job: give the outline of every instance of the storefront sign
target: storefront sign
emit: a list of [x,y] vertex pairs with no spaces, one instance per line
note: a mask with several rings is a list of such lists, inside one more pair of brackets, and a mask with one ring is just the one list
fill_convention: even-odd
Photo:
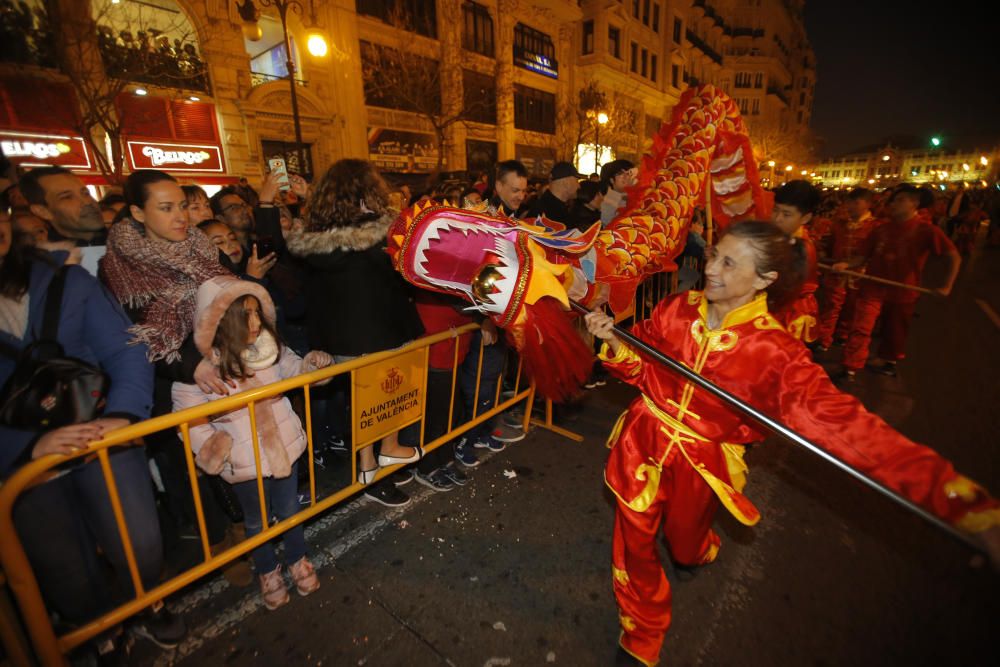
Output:
[[533,53],[522,48],[515,47],[514,52],[514,64],[542,75],[557,79],[558,77],[558,65],[555,60],[538,54]]
[[158,169],[175,172],[221,173],[224,169],[221,151],[218,146],[208,145],[188,145],[139,141],[127,141],[128,154],[132,169]]
[[353,433],[356,447],[362,447],[419,420],[424,400],[423,391],[426,369],[424,349],[418,349],[377,364],[359,369],[354,373],[353,396]]
[[438,154],[437,148],[433,135],[429,134],[380,128],[368,128],[369,158],[379,169],[392,172],[430,172],[437,166]]
[[50,166],[59,166],[71,169],[89,170],[93,167],[87,146],[82,137],[76,136],[0,131],[0,147],[5,155],[14,162],[27,167]]

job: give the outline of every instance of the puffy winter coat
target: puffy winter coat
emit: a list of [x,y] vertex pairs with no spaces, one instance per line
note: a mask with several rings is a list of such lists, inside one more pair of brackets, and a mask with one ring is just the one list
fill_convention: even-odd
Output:
[[[211,473],[219,473],[227,482],[236,483],[257,478],[249,410],[243,408],[192,423],[190,430],[191,445],[201,467]],[[306,448],[306,438],[301,422],[287,398],[280,395],[269,399],[257,401],[255,407],[262,476],[280,478],[287,477],[293,464]],[[198,290],[194,343],[206,358],[217,358],[211,346],[220,321],[231,304],[243,296],[252,295],[260,302],[263,317],[274,325],[275,309],[266,289],[262,285],[222,275],[204,283]],[[286,346],[282,345],[278,361],[269,367],[254,371],[254,375],[237,383],[233,394],[316,370],[313,352],[302,359]],[[196,385],[177,382],[171,388],[175,412],[223,397],[217,394],[204,392]]]

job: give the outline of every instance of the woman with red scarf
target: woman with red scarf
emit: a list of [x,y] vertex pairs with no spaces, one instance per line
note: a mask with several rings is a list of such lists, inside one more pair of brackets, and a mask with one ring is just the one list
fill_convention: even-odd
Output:
[[[838,391],[807,351],[771,314],[769,309],[799,294],[805,260],[803,248],[771,223],[743,222],[734,224],[707,256],[704,292],[691,291],[670,296],[658,305],[649,319],[635,325],[634,334],[751,405],[780,420],[824,449],[962,530],[980,535],[995,563],[1000,562],[1000,504],[933,451],[906,439],[850,396]],[[612,373],[642,391],[613,428],[604,479],[617,498],[612,567],[614,590],[620,611],[620,662],[655,664],[671,617],[671,590],[657,554],[657,536],[662,529],[673,560],[683,566],[705,565],[716,558],[721,541],[710,525],[720,502],[742,523],[753,526],[761,515],[741,492],[745,484],[744,445],[762,439],[765,433],[726,404],[655,363],[649,363],[613,335],[613,319],[596,311],[586,316],[589,331],[606,341],[601,356]]]

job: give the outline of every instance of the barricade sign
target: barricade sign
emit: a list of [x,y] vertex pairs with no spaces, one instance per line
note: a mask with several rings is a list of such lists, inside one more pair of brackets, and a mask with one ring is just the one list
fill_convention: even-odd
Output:
[[353,389],[354,439],[357,447],[366,445],[419,420],[424,400],[426,349],[416,349],[407,353],[370,366],[359,368],[354,372]]

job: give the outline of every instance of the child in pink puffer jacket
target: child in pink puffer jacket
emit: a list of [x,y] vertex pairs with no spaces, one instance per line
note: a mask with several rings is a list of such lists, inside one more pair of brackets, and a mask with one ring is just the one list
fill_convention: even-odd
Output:
[[[328,366],[334,361],[329,354],[313,350],[302,359],[279,341],[274,327],[275,311],[271,298],[262,286],[225,275],[206,281],[198,290],[193,340],[201,353],[218,367],[223,381],[236,385],[233,394]],[[210,474],[218,474],[232,486],[243,508],[247,537],[258,534],[262,529],[250,416],[246,407],[192,423],[189,436],[198,467]],[[302,424],[287,398],[281,395],[256,402],[256,420],[266,508],[270,516],[283,520],[297,513],[297,461],[307,446]],[[260,581],[263,603],[271,611],[288,602],[289,596],[273,546],[267,542],[253,551],[253,559]],[[300,525],[284,533],[285,558],[298,592],[306,596],[320,587],[320,582],[305,554],[304,528]],[[175,412],[220,398],[218,394],[206,393],[194,384],[174,383],[172,393]]]

